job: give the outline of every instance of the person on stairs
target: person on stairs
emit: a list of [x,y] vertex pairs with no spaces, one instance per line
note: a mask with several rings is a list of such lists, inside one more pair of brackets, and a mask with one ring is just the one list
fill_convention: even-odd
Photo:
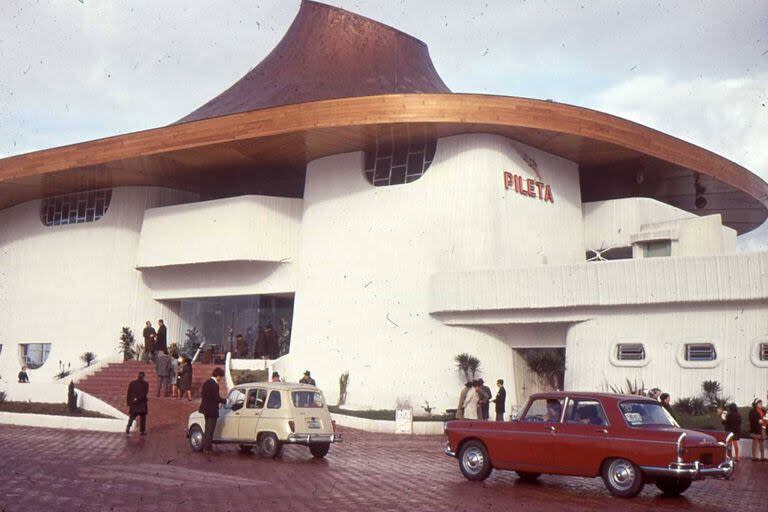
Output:
[[145,372],[138,372],[138,378],[129,384],[127,394],[127,405],[129,408],[129,419],[126,428],[126,435],[130,435],[130,430],[135,419],[139,417],[139,427],[141,435],[146,435],[146,418],[148,411],[148,395],[149,387],[148,383],[144,380],[145,376]]
[[169,379],[171,371],[171,360],[166,351],[157,351],[155,367],[156,367],[157,379],[158,383],[157,396],[159,398],[163,392],[163,396],[168,396],[169,392]]

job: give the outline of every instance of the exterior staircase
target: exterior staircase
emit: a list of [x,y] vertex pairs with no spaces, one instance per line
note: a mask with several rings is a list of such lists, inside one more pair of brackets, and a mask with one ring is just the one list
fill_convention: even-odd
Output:
[[[145,372],[145,379],[149,385],[149,398],[147,422],[147,429],[150,433],[154,430],[178,428],[180,430],[186,426],[189,414],[198,409],[200,401],[200,389],[203,382],[210,377],[214,368],[224,366],[211,364],[193,363],[192,399],[191,403],[186,398],[176,398],[161,396],[157,398],[158,382],[154,365],[137,361],[127,361],[120,363],[111,363],[76,383],[77,388],[98,398],[127,414],[126,396],[129,383],[137,378],[139,371]],[[225,388],[222,384],[222,396],[225,392]]]

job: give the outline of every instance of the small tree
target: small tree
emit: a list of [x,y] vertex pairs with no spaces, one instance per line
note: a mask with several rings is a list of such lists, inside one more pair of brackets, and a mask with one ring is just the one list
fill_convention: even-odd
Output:
[[339,391],[338,406],[342,406],[346,403],[347,395],[347,391],[349,380],[349,371],[346,371],[340,375],[339,382]]
[[480,368],[480,360],[477,358],[467,353],[460,353],[454,358],[458,370],[463,373],[466,381],[474,380]]
[[67,405],[69,413],[72,414],[76,413],[78,411],[77,402],[77,394],[75,391],[74,381],[70,381],[68,388],[68,394]]
[[186,341],[184,349],[194,354],[194,352],[201,346],[200,334],[196,327],[192,326],[191,328],[186,331]]
[[542,349],[519,349],[518,351],[525,361],[530,370],[536,375],[540,382],[553,390],[562,390],[564,385],[564,381],[566,365],[565,358],[565,350],[558,348],[544,348]]
[[714,408],[718,407],[720,394],[722,392],[722,388],[721,384],[717,381],[713,380],[706,380],[702,382],[702,389],[704,401],[709,408]]
[[125,362],[134,358],[136,353],[134,348],[135,342],[134,336],[130,327],[122,327],[120,338],[119,347],[118,347],[123,356]]
[[95,361],[96,357],[96,355],[92,352],[88,351],[83,353],[80,357],[81,361],[83,361],[86,365],[86,367],[88,367]]

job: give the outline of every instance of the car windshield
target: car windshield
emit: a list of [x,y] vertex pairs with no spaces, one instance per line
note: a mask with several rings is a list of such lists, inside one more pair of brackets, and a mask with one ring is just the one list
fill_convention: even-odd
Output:
[[619,403],[619,406],[626,422],[632,427],[647,426],[651,425],[658,426],[666,426],[679,427],[673,417],[662,407],[660,403],[654,402],[639,401],[637,402],[627,401]]
[[291,396],[294,407],[301,408],[320,408],[324,407],[323,397],[319,392],[313,391],[292,391]]

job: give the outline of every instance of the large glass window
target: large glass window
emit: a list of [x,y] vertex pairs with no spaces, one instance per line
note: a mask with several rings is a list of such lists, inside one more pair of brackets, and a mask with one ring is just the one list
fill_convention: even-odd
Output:
[[112,193],[112,189],[103,189],[46,198],[42,200],[40,212],[41,222],[46,226],[55,226],[69,224],[76,224],[96,221],[103,217],[110,205]]
[[320,408],[324,407],[323,397],[319,392],[309,391],[292,391],[291,396],[294,407],[299,408]]
[[538,399],[532,402],[521,421],[532,422],[560,422],[560,420],[563,408],[563,399]]
[[249,389],[246,404],[246,409],[263,409],[266,401],[267,395],[267,391],[264,389]]
[[50,352],[51,347],[51,343],[24,343],[19,345],[19,353],[21,364],[30,369],[36,369],[42,367],[46,362]]
[[386,186],[403,184],[417,180],[428,170],[435,156],[437,140],[424,130],[414,129],[404,131],[390,127],[380,129],[375,141],[375,150],[366,152],[365,157],[365,175],[368,181],[375,186]]
[[644,401],[640,402],[626,401],[620,403],[619,406],[625,421],[632,427],[652,425],[671,426],[678,426],[670,414],[657,402]]
[[[232,351],[233,357],[241,359],[264,358],[272,360],[287,354],[290,350],[294,297],[291,293],[283,295],[261,295],[222,297],[211,297],[181,301],[182,339],[180,344],[183,352],[192,355],[203,344],[201,359],[205,362],[222,359],[227,352]],[[240,340],[236,335],[243,335]]]
[[270,393],[267,405],[267,409],[281,409],[281,395],[280,391],[274,390]]

